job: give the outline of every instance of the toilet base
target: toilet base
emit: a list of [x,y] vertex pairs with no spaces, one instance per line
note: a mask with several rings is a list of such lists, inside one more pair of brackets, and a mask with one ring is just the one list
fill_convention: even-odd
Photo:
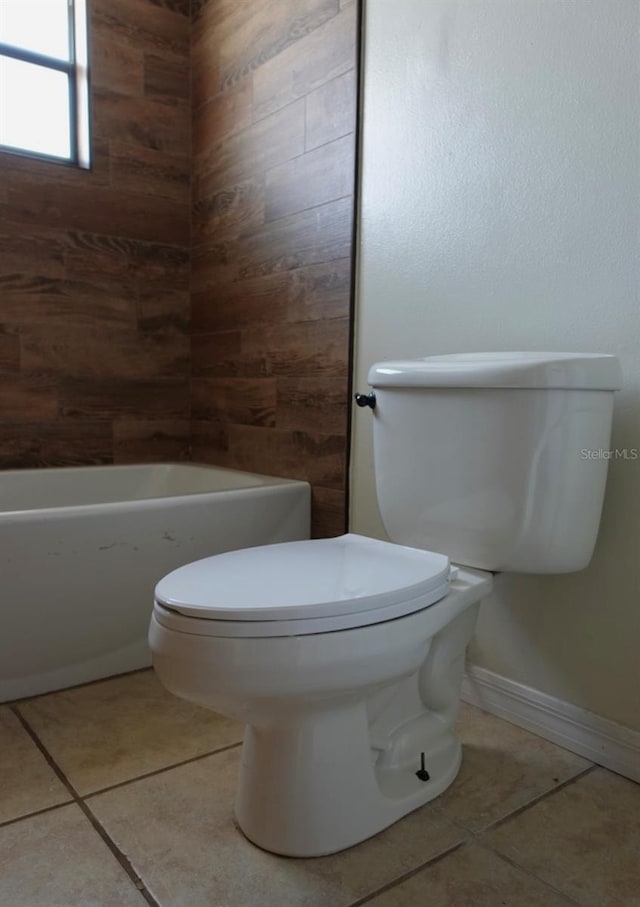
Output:
[[[330,712],[313,714],[288,726],[268,728],[246,727],[235,813],[239,826],[248,839],[262,848],[279,854],[300,857],[320,856],[340,851],[369,838],[442,793],[456,777],[461,763],[461,744],[452,732],[443,728],[439,737],[416,747],[416,754],[410,765],[383,768],[374,763],[369,739],[365,706],[361,703],[346,703],[338,710],[334,703]],[[422,752],[428,778],[420,772]]]
[[259,725],[246,726],[235,815],[244,834],[261,848],[287,856],[308,857],[338,852],[369,838],[442,793],[454,781],[461,763],[461,745],[454,731],[464,667],[464,653],[476,622],[478,603],[474,601],[429,640],[421,667],[391,685],[374,689],[368,697],[356,695],[290,704],[288,710],[264,709],[272,717]]

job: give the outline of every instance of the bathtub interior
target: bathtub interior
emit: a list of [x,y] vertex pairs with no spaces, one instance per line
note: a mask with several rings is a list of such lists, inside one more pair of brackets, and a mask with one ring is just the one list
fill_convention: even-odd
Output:
[[283,484],[289,480],[264,476],[218,467],[194,464],[161,463],[159,464],[16,470],[0,472],[0,513],[16,512],[135,501],[260,487],[272,484]]

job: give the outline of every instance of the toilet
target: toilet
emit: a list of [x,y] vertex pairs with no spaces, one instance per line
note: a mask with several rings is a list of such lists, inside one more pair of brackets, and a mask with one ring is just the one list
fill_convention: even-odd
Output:
[[357,399],[372,410],[377,501],[390,542],[351,534],[337,538],[286,543],[224,553],[176,569],[157,584],[149,634],[154,667],[163,685],[178,696],[243,722],[245,730],[235,812],[240,829],[257,845],[274,853],[305,857],[337,852],[368,838],[442,793],[458,774],[462,749],[455,732],[466,647],[472,637],[480,602],[491,590],[493,572],[562,573],[583,569],[591,559],[600,520],[608,458],[591,453],[609,449],[614,393],[621,381],[617,358],[601,354],[512,352],[450,355],[374,364],[368,374],[372,392]]

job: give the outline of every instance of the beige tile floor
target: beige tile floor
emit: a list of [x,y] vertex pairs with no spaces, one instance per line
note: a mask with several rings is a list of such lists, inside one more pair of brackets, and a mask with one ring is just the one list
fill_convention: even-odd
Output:
[[577,907],[640,907],[640,786],[477,709],[462,705],[459,726],[466,752],[459,778],[444,795],[363,844],[335,856],[308,860],[282,859],[255,848],[239,833],[232,818],[241,726],[168,695],[148,670],[0,707],[0,907],[131,907],[148,904],[164,907],[433,907]]

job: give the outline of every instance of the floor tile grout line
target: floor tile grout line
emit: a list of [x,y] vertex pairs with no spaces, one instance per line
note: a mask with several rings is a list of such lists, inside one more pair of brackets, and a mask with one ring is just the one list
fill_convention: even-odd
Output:
[[433,818],[449,827],[453,831],[459,834],[465,835],[469,840],[473,839],[475,833],[459,821],[451,817],[445,813],[441,806],[437,806],[437,800],[440,798],[436,798],[432,801],[428,801],[433,811]]
[[66,693],[80,688],[92,686],[114,680],[153,670],[151,666],[147,666],[142,668],[137,668],[117,674],[104,677],[100,677],[87,681],[82,681],[78,683],[45,692],[17,698],[1,703],[1,705],[13,708],[42,699]]
[[31,818],[45,814],[61,807],[71,805],[77,802],[73,799],[67,799],[53,805],[19,815],[12,818],[0,822],[0,829],[11,825],[28,818]]
[[560,790],[571,785],[597,769],[597,764],[592,764],[577,774],[540,795],[479,832],[475,832],[441,814],[447,820],[447,824],[468,835],[466,839],[454,845],[430,859],[349,905],[349,907],[360,907],[403,883],[427,868],[439,862],[463,847],[476,844],[500,858],[519,871],[524,873],[565,900],[567,904],[576,907],[583,907],[570,896],[513,859],[481,840],[481,836],[486,832],[491,831],[516,816],[520,815]]
[[161,907],[148,891],[125,854],[120,850],[94,815],[45,746],[37,734],[22,715],[17,707],[10,707],[12,711],[18,719],[26,732],[42,754],[51,769],[74,799],[65,805],[77,805],[100,837],[126,874],[136,889],[151,907]]
[[480,828],[475,828],[465,825],[463,821],[447,814],[442,807],[436,805],[438,800],[433,802],[438,818],[446,823],[459,832],[470,835],[473,839],[477,840],[483,835],[494,830],[511,819],[516,817],[558,791],[572,784],[599,767],[596,763],[582,770],[575,775],[534,797],[526,803],[487,825]]
[[162,907],[159,903],[148,890],[142,879],[135,870],[133,865],[126,855],[120,849],[110,836],[107,831],[86,803],[82,800],[78,800],[78,805],[89,822],[108,848],[121,867],[130,879],[137,890],[151,907]]
[[582,907],[582,905],[565,892],[555,886],[513,858],[499,850],[483,839],[485,834],[494,830],[514,818],[523,814],[541,802],[551,797],[559,791],[571,786],[596,770],[599,766],[594,763],[570,778],[551,789],[534,798],[525,805],[517,809],[478,832],[474,832],[474,842],[483,849],[490,852],[506,862],[514,868],[524,873],[561,897],[572,907]]
[[357,900],[348,905],[348,907],[360,907],[401,884],[410,879],[428,867],[434,865],[468,844],[471,839],[466,839],[451,846],[415,867]]
[[30,724],[22,714],[17,706],[10,706],[11,710],[17,718],[24,729],[43,756],[49,766],[75,802],[80,801],[80,795],[69,781],[64,773]]
[[372,892],[350,904],[349,907],[360,907],[401,884],[427,868],[444,859],[458,850],[468,845],[477,844],[501,858],[518,870],[523,872],[566,900],[568,905],[582,906],[564,892],[557,888],[481,840],[481,836],[486,832],[494,829],[510,819],[521,814],[561,789],[571,785],[592,772],[597,768],[597,764],[592,764],[567,780],[558,784],[554,787],[529,801],[526,805],[522,806],[478,832],[473,831],[449,818],[442,810],[442,818],[446,820],[449,825],[466,834],[467,838]]
[[599,766],[592,764],[575,775],[547,790],[533,798],[524,805],[517,808],[505,816],[504,816],[480,830],[471,832],[477,840],[483,835],[500,827],[507,822],[517,817],[536,805],[564,789],[572,785],[594,771]]
[[242,740],[216,748],[186,759],[182,760],[105,787],[82,794],[74,788],[27,720],[19,710],[19,705],[6,704],[8,708],[13,712],[26,732],[40,751],[47,763],[70,794],[73,799],[52,806],[16,817],[5,822],[0,822],[0,827],[43,812],[47,812],[60,806],[88,799],[128,785],[147,778],[155,776],[209,757],[223,753],[242,746]]
[[[87,799],[119,788],[135,782],[191,763],[242,746],[242,740],[213,749],[189,758],[168,764],[162,767],[95,790],[82,794],[73,787],[30,725],[28,721],[20,711],[20,704],[30,700],[24,699],[2,704],[13,712],[29,735],[36,744],[50,766],[71,794],[74,800]],[[149,669],[139,669],[120,676],[127,676]],[[36,813],[30,813],[8,821],[12,822]],[[80,686],[88,686],[102,681],[100,679]],[[47,808],[47,810],[63,804],[57,804]],[[8,822],[0,823],[0,827]]]
[[172,770],[212,756],[220,754],[242,746],[242,740],[238,742],[226,745],[217,749],[185,759],[131,778],[87,793],[82,795],[82,799],[87,800],[145,779],[159,775]]
[[486,843],[476,839],[474,843],[481,847],[483,850],[487,851],[501,859],[515,869],[525,874],[564,899],[570,907],[583,907],[585,906],[571,897],[571,896],[518,862],[517,861]]

